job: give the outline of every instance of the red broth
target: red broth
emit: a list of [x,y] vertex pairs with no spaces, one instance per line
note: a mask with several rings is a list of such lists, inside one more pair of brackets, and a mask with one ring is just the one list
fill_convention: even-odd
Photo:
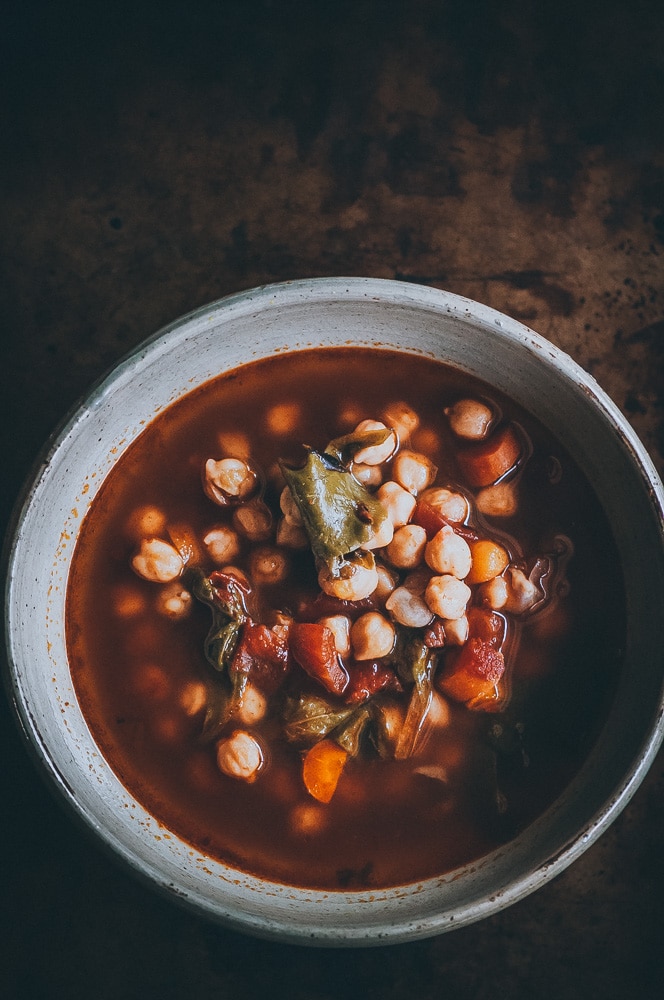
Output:
[[[480,857],[513,837],[553,802],[582,764],[607,713],[624,647],[624,594],[618,557],[604,514],[589,484],[561,445],[538,422],[491,388],[443,364],[384,351],[345,348],[308,351],[256,362],[215,379],[161,413],[113,467],[86,517],[74,555],[67,595],[67,642],[76,693],[95,740],[120,780],[157,820],[201,852],[257,876],[320,889],[387,887],[442,874]],[[302,764],[310,746],[284,736],[284,720],[299,696],[321,696],[327,705],[347,710],[350,689],[330,693],[294,656],[294,622],[316,623],[334,611],[354,620],[370,608],[394,625],[382,593],[355,607],[331,599],[322,607],[311,548],[280,547],[288,574],[280,582],[256,582],[256,549],[273,549],[284,479],[277,460],[299,469],[311,449],[322,449],[364,419],[380,420],[394,402],[420,419],[408,440],[403,429],[398,448],[426,455],[438,470],[433,482],[468,500],[467,516],[451,525],[474,552],[475,539],[489,540],[510,556],[500,578],[536,581],[528,607],[491,609],[485,582],[471,583],[465,620],[490,661],[500,658],[502,675],[468,691],[463,673],[449,680],[471,647],[458,636],[460,620],[433,615],[430,626],[405,629],[410,637],[438,631],[446,644],[429,650],[429,708],[410,748],[398,755],[367,726],[354,750],[347,754],[328,803],[306,786]],[[210,607],[191,596],[191,573],[226,572],[228,562],[251,579],[251,624],[281,625],[293,643],[282,657],[283,676],[254,678],[267,713],[246,724],[235,715],[216,728],[207,702],[220,679],[203,652],[211,623]],[[218,506],[202,488],[201,470],[209,458],[243,457],[248,447],[251,463],[260,470],[259,494],[275,520],[268,538],[254,543],[240,534],[240,549],[220,564],[204,541],[212,526],[233,526],[237,506]],[[468,481],[483,477],[465,454],[487,447],[459,439],[451,427],[449,408],[463,398],[488,403],[493,422],[489,439],[509,427],[519,455],[506,472],[499,466],[501,490]],[[340,660],[355,685],[354,705],[387,706],[400,727],[413,697],[415,675],[396,668],[393,653],[363,661],[348,652]],[[173,582],[157,583],[137,575],[131,562],[142,537],[162,537],[183,556],[184,568]],[[220,744],[239,728],[255,739],[262,757],[248,781],[219,769]],[[439,529],[425,509],[416,516],[432,539]],[[393,583],[402,584],[411,570],[392,566]],[[390,480],[394,456],[376,468]],[[486,640],[492,621],[503,632]],[[427,579],[441,572],[423,564]],[[362,679],[370,685],[364,702]]]

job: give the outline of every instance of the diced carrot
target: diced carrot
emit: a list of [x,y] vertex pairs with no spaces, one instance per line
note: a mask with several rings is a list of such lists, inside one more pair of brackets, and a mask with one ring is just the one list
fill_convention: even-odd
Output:
[[515,467],[522,453],[522,445],[517,433],[510,423],[499,428],[487,440],[458,449],[457,457],[462,473],[472,487],[485,487],[494,483]]
[[339,779],[345,766],[348,754],[345,750],[331,740],[325,739],[313,745],[307,752],[303,761],[303,780],[308,793],[314,798],[323,803],[329,803],[335,793]]
[[489,642],[471,637],[459,650],[449,657],[442,671],[436,678],[436,686],[442,693],[456,701],[461,702],[471,709],[484,709],[495,707],[503,697],[500,682],[504,673],[504,659],[502,653]]
[[504,571],[509,562],[509,556],[504,547],[489,539],[480,539],[470,543],[472,562],[471,569],[466,578],[467,584],[477,584],[486,582],[493,579]]
[[308,675],[319,682],[328,692],[338,695],[342,694],[348,685],[349,677],[337,651],[334,635],[328,627],[320,623],[291,623],[289,631],[289,648],[294,659]]

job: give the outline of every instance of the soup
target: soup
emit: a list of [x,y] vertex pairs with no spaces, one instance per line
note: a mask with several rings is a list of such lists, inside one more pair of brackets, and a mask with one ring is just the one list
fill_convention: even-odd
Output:
[[326,889],[389,887],[435,876],[475,860],[518,834],[555,799],[580,767],[607,713],[624,646],[624,599],[619,562],[605,517],[589,484],[561,445],[538,422],[490,387],[450,367],[413,355],[356,348],[305,351],[258,361],[227,373],[192,392],[155,418],[110,472],[84,520],[67,587],[67,642],[76,693],[95,740],[121,781],[157,820],[201,852],[254,875],[299,886]]

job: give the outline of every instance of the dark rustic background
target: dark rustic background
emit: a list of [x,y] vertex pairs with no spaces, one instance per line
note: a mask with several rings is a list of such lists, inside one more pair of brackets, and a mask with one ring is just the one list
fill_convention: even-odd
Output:
[[[44,439],[90,383],[139,341],[182,313],[230,292],[274,280],[324,275],[367,275],[421,282],[468,295],[519,318],[566,350],[599,380],[640,434],[660,472],[664,470],[664,11],[660,1],[435,0],[284,3],[267,0],[69,2],[25,0],[3,6],[0,29],[0,337],[0,431],[2,524]],[[664,912],[664,768],[661,755],[632,802],[609,831],[573,867],[528,899],[476,925],[431,940],[380,949],[323,951],[259,942],[218,928],[162,901],[120,869],[61,812],[33,769],[3,702],[0,718],[0,907],[0,992],[9,999],[94,998],[98,1000],[287,997],[291,1000],[483,998],[654,998],[662,995]]]

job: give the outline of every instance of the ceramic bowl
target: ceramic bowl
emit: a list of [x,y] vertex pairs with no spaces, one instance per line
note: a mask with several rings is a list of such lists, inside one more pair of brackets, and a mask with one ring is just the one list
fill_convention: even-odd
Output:
[[[23,733],[49,778],[69,806],[113,853],[153,886],[223,924],[267,938],[321,945],[369,945],[427,937],[481,919],[537,889],[576,859],[607,828],[637,788],[663,739],[664,591],[663,490],[651,462],[629,425],[595,382],[568,357],[523,325],[482,305],[443,291],[385,280],[333,278],[278,284],[236,294],[184,317],[146,341],[93,389],[50,442],[18,508],[6,553],[6,607],[10,692]],[[111,466],[157,412],[222,371],[281,351],[345,344],[385,347],[443,360],[490,383],[525,407],[556,433],[591,480],[606,511],[620,551],[628,601],[628,637],[624,668],[612,709],[595,746],[577,777],[548,811],[511,843],[467,868],[422,883],[369,892],[318,892],[269,883],[198,855],[175,836],[161,839],[159,825],[120,783],[102,757],[79,710],[69,671],[63,624],[68,570],[82,520]]]

